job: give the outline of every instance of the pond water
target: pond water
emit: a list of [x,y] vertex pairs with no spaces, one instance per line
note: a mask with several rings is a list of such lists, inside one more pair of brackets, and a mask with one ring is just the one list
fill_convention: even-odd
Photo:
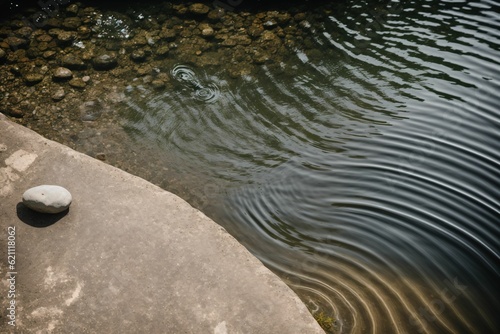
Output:
[[[335,7],[322,25],[310,27],[317,49],[308,55],[297,48],[295,56],[274,69],[263,66],[258,74],[236,82],[219,77],[217,70],[188,68],[191,82],[181,82],[177,90],[160,94],[130,91],[124,125],[134,140],[156,146],[155,156],[164,156],[184,181],[193,202],[226,228],[271,269],[280,274],[312,309],[321,309],[336,319],[335,329],[343,333],[495,333],[500,329],[497,313],[500,303],[497,297],[500,282],[499,253],[500,126],[499,122],[500,88],[500,3],[493,1],[423,1],[378,3],[351,1]],[[200,92],[200,88],[217,87],[210,92]]]
[[180,195],[224,227],[295,290],[312,312],[322,312],[335,319],[333,331],[343,333],[498,333],[500,302],[497,296],[500,286],[500,148],[500,2],[491,0],[463,1],[346,1],[319,9],[327,14],[316,24],[304,23],[313,44],[306,52],[300,48],[276,66],[261,65],[256,72],[233,80],[218,66],[202,67],[171,58],[161,70],[170,73],[174,88],[161,91],[141,85],[128,85],[119,106],[119,119],[109,130],[125,131],[118,143],[129,153],[130,170]]

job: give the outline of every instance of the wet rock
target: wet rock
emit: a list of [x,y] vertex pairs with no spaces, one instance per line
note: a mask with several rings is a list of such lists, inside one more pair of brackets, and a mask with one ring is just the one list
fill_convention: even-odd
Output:
[[261,25],[251,25],[248,30],[248,34],[252,37],[257,37],[261,36],[261,35],[264,31],[264,27]]
[[146,58],[147,56],[145,51],[141,49],[137,49],[133,51],[132,51],[130,55],[130,57],[133,61],[138,62],[143,62]]
[[31,59],[33,59],[39,56],[40,52],[38,49],[34,48],[29,48],[26,52],[26,56]]
[[14,33],[18,36],[25,39],[29,39],[31,36],[33,32],[33,29],[29,27],[25,26],[25,27],[20,28],[15,31]]
[[61,27],[63,21],[58,18],[54,17],[51,17],[44,21],[45,22],[45,26],[49,28],[57,28]]
[[278,37],[271,31],[264,31],[261,37],[263,41],[272,41],[278,39]]
[[203,23],[201,24],[200,24],[198,28],[201,30],[201,35],[206,38],[209,38],[214,36],[215,35],[215,31],[214,30],[209,24]]
[[244,35],[233,35],[226,39],[220,44],[223,46],[227,46],[246,45],[250,45],[252,41],[251,40],[248,36]]
[[58,44],[63,45],[68,45],[75,41],[77,37],[77,33],[73,31],[64,31],[60,30],[56,36],[56,37]]
[[85,26],[82,25],[77,28],[78,35],[80,39],[88,39],[90,36],[92,31],[91,30],[89,27]]
[[165,88],[165,82],[161,80],[157,79],[156,79],[152,81],[151,84],[155,89],[161,89]]
[[79,56],[73,54],[69,54],[64,56],[61,60],[61,64],[62,66],[72,70],[83,70],[87,67],[85,63]]
[[279,13],[276,15],[276,19],[280,25],[284,25],[288,23],[291,19],[291,14],[290,14],[286,12],[284,13]]
[[152,73],[153,68],[152,70],[151,66],[147,65],[143,65],[145,66],[141,66],[136,69],[137,74],[140,76],[148,75],[148,74]]
[[77,15],[79,10],[79,6],[76,4],[71,4],[66,8],[66,12],[68,15],[69,16],[75,16]]
[[55,101],[59,101],[63,99],[64,99],[65,95],[66,95],[64,89],[61,87],[60,87],[52,94],[51,98]]
[[295,14],[293,18],[296,22],[300,22],[306,19],[306,14],[304,13],[299,13]]
[[8,116],[14,117],[17,118],[22,118],[24,115],[24,111],[21,109],[13,107],[9,107],[11,108],[4,108],[0,109],[0,112]]
[[16,50],[17,49],[27,47],[29,43],[29,41],[25,39],[17,37],[12,36],[4,39],[5,42],[9,45],[12,50]]
[[156,55],[161,58],[163,58],[167,56],[170,50],[168,46],[167,45],[163,45],[163,46],[158,47],[158,49],[156,49]]
[[72,78],[68,83],[71,87],[75,88],[82,89],[86,87],[86,83],[80,78]]
[[198,15],[203,15],[207,14],[210,10],[210,6],[209,8],[207,5],[199,3],[195,3],[195,4],[190,5],[188,9],[189,9],[189,12]]
[[9,68],[9,71],[16,76],[21,76],[21,70],[19,66],[15,65],[14,65]]
[[72,78],[73,74],[71,70],[67,68],[63,67],[59,67],[54,70],[53,77],[56,80],[67,80]]
[[217,8],[215,9],[210,11],[207,16],[210,20],[215,22],[220,21],[223,16],[224,18],[225,12],[225,10],[221,8]]
[[177,34],[175,30],[174,29],[164,28],[163,28],[160,33],[159,36],[161,39],[164,39],[168,41],[172,41],[175,40]]
[[39,42],[47,42],[47,43],[52,41],[53,39],[53,37],[47,34],[41,34],[36,37],[36,40]]
[[36,73],[26,73],[23,77],[24,80],[27,85],[35,85],[42,81],[44,77],[43,76],[42,74]]
[[3,38],[7,37],[12,35],[12,30],[8,27],[4,26],[0,26],[0,37]]
[[253,62],[256,64],[260,65],[265,63],[271,58],[270,55],[262,51],[257,51],[257,49],[254,53],[254,54],[252,57]]
[[106,42],[104,46],[106,50],[111,51],[118,51],[121,49],[122,45],[121,41],[117,40],[114,40]]
[[267,29],[272,29],[276,27],[278,23],[277,22],[275,19],[270,19],[266,21],[263,24],[263,26]]
[[101,54],[93,58],[92,62],[95,70],[109,70],[117,66],[117,58],[116,54],[112,53],[104,53],[106,54]]
[[55,57],[56,52],[51,50],[43,52],[42,57],[46,59],[51,59]]
[[63,20],[62,26],[66,29],[71,30],[77,30],[78,27],[81,26],[82,22],[80,18],[78,17],[69,17]]
[[0,47],[0,60],[3,60],[6,56],[6,52],[2,49]]
[[51,213],[53,214],[62,212],[68,209],[72,201],[71,193],[66,189],[62,187],[53,185],[43,185],[34,187],[27,190],[22,197],[23,204],[32,210],[43,213]]

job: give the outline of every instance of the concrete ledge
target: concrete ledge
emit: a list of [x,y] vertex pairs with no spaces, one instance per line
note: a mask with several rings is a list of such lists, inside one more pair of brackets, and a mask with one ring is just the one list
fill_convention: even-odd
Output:
[[[2,280],[0,285],[1,303],[0,333],[216,333],[323,333],[300,299],[278,278],[222,228],[178,197],[132,175],[44,138],[30,130],[9,121],[0,113],[0,265]],[[68,211],[54,216],[34,213],[20,204],[22,194],[26,189],[41,184],[57,184],[66,188],[73,194],[73,203]],[[16,238],[15,290],[16,298],[16,328],[8,325],[7,310],[11,298],[7,298],[9,288],[7,258],[7,226],[15,226]]]

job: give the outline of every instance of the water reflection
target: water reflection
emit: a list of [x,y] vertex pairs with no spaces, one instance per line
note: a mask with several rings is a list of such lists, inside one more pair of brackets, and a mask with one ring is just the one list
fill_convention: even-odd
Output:
[[[233,81],[227,79],[223,69],[167,65],[161,71],[170,72],[179,85],[160,93],[137,85],[130,89],[122,109],[123,124],[133,141],[153,148],[152,166],[169,165],[162,179],[180,178],[184,188],[166,187],[182,194],[221,224],[291,285],[312,309],[325,310],[337,319],[336,329],[343,333],[463,333],[495,333],[500,327],[495,312],[500,306],[493,293],[499,289],[499,205],[500,173],[498,96],[500,75],[500,4],[493,1],[458,2],[416,1],[408,3],[394,2],[377,3],[377,10],[366,12],[372,3],[347,3],[323,8],[329,15],[317,22],[302,22],[315,42],[313,49],[295,49],[295,57],[274,67],[263,65],[259,73]],[[191,95],[210,87],[198,100]]]

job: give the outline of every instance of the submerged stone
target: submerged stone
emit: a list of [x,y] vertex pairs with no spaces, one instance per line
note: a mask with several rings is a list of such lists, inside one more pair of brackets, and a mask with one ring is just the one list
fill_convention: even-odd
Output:
[[71,79],[73,75],[70,69],[63,67],[59,67],[54,70],[53,77],[54,79],[59,80]]
[[72,201],[71,193],[66,189],[60,186],[52,185],[43,185],[34,187],[27,190],[22,197],[23,204],[35,211],[43,213],[59,213],[68,209]]
[[210,7],[207,6],[207,5],[200,3],[195,3],[189,6],[189,11],[194,14],[202,15],[206,14],[210,11]]
[[28,73],[23,76],[23,78],[27,85],[34,85],[42,81],[44,77],[43,76],[42,74],[36,73]]
[[98,56],[93,59],[93,65],[96,70],[108,70],[114,68],[117,64],[117,58],[115,54],[111,53],[109,54],[102,54]]

